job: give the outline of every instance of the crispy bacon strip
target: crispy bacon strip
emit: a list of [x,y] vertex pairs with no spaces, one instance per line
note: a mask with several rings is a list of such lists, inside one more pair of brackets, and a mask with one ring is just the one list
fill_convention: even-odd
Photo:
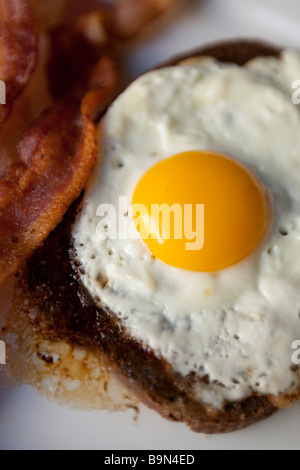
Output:
[[158,16],[180,0],[117,0],[108,2],[107,0],[85,0],[72,0],[65,10],[60,22],[49,30],[51,53],[48,69],[50,91],[55,100],[71,92],[79,96],[89,87],[90,71],[97,63],[103,54],[112,54],[117,55],[121,52],[124,40],[132,36],[142,30],[144,25]]
[[[90,89],[90,79],[93,78],[93,69],[107,52],[106,35],[103,23],[103,16],[101,11],[94,11],[77,16],[70,22],[57,25],[49,31],[49,35],[51,47],[51,54],[48,67],[49,87],[53,97],[56,99],[72,94],[79,99],[85,94],[86,90]],[[100,75],[96,74],[96,79]]]
[[[39,31],[44,31],[60,20],[64,12],[67,7],[73,0],[28,0],[34,14]],[[85,3],[85,0],[80,0],[84,3]]]
[[178,0],[118,0],[112,3],[111,24],[113,32],[120,38],[128,38],[140,32],[145,25],[163,13],[174,4],[178,2]]
[[109,104],[115,97],[117,85],[117,77],[114,65],[109,59],[105,59],[99,69],[102,79],[97,88],[91,92],[83,99],[79,113],[77,102],[64,102],[47,111],[31,125],[18,144],[18,149],[22,163],[10,169],[10,173],[0,180],[0,200],[6,202],[0,205],[0,285],[11,275],[17,272],[22,262],[42,243],[61,220],[72,202],[80,195],[94,167],[96,160],[95,125],[92,118],[96,113],[103,112]]
[[14,101],[28,83],[36,63],[37,53],[37,44],[38,40],[33,18],[27,0],[1,0],[0,5],[0,79],[4,81],[6,86],[6,104],[0,104],[0,123],[4,122],[9,114]]

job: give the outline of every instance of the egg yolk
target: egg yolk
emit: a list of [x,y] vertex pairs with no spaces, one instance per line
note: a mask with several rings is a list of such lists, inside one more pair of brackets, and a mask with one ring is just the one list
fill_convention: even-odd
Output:
[[254,175],[243,165],[225,156],[213,153],[198,151],[189,151],[161,161],[148,171],[138,183],[133,196],[133,215],[136,227],[153,256],[171,266],[192,271],[211,272],[222,270],[239,262],[251,254],[266,236],[271,225],[271,206],[267,191]]

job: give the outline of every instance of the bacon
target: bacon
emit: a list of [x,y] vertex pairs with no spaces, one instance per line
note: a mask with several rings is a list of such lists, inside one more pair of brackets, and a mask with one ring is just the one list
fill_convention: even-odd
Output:
[[50,89],[55,100],[73,91],[79,97],[89,86],[91,68],[96,67],[100,57],[104,54],[118,55],[121,51],[126,39],[141,31],[146,24],[161,14],[179,0],[116,0],[112,2],[105,0],[88,0],[84,2],[80,0],[73,0],[65,10],[60,22],[49,30],[51,53],[48,69]]
[[84,98],[79,112],[77,103],[73,101],[64,101],[46,112],[32,124],[19,141],[18,148],[21,164],[10,168],[8,173],[0,181],[0,201],[4,201],[0,206],[0,285],[11,275],[15,274],[24,260],[28,257],[40,246],[50,233],[61,221],[68,208],[83,190],[96,162],[95,126],[93,116],[101,114],[115,97],[117,86],[117,76],[113,62],[105,58],[99,70],[101,74],[97,87]]
[[0,124],[7,119],[14,101],[28,83],[36,63],[37,53],[37,45],[38,39],[30,7],[26,0],[1,0],[0,5],[0,79],[6,84],[6,104],[0,104]]
[[120,38],[128,38],[140,32],[145,25],[163,13],[173,5],[179,1],[177,0],[118,0],[112,4],[111,25],[116,36]]
[[[51,49],[51,54],[48,69],[49,85],[52,96],[56,99],[72,94],[79,100],[92,85],[91,80],[94,81],[94,69],[103,56],[107,55],[107,39],[103,21],[103,15],[101,11],[95,11],[78,15],[70,22],[60,24],[50,29],[49,34]],[[96,80],[99,76],[96,72]]]

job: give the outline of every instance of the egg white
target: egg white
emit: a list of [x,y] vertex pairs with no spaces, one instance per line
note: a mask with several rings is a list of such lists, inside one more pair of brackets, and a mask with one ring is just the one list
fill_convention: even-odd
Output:
[[[175,370],[185,376],[193,372],[200,377],[208,376],[212,385],[195,388],[198,399],[218,409],[227,400],[237,400],[255,392],[276,395],[299,385],[299,373],[291,371],[292,343],[300,337],[300,108],[292,103],[292,82],[300,78],[300,54],[287,49],[280,59],[260,58],[243,67],[221,64],[209,59],[198,64],[176,66],[150,72],[133,83],[113,104],[102,123],[99,150],[99,162],[85,196],[82,210],[73,229],[74,246],[81,266],[81,280],[97,302],[117,314],[131,335],[171,363]],[[121,238],[101,240],[97,235],[97,207],[102,204],[113,204],[119,211],[119,196],[126,197],[130,205],[136,184],[147,170],[163,159],[187,150],[209,150],[224,154],[241,162],[253,171],[269,189],[274,207],[272,233],[260,250],[237,265],[217,273],[195,273],[173,268],[153,258],[141,239],[131,240],[122,228],[125,220],[131,217],[129,207],[122,207],[120,215]],[[108,228],[114,221],[107,219]]]

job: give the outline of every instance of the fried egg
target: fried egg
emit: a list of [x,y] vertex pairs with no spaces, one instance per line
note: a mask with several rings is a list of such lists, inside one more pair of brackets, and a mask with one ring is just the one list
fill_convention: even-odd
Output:
[[[209,377],[209,385],[195,385],[194,393],[202,403],[221,409],[225,401],[236,401],[254,393],[277,395],[299,386],[299,374],[292,366],[292,343],[300,337],[300,108],[292,103],[292,82],[300,78],[300,54],[287,49],[280,58],[257,58],[243,67],[220,63],[208,58],[150,72],[135,81],[113,104],[99,127],[99,161],[84,198],[82,208],[73,228],[73,238],[82,282],[99,306],[117,315],[131,336],[171,364],[174,370],[184,376]],[[167,227],[160,210],[149,218],[150,209],[154,204],[156,208],[171,207],[171,226]],[[186,208],[190,218],[177,218],[175,208],[182,214]],[[199,225],[193,218],[199,208]]]

